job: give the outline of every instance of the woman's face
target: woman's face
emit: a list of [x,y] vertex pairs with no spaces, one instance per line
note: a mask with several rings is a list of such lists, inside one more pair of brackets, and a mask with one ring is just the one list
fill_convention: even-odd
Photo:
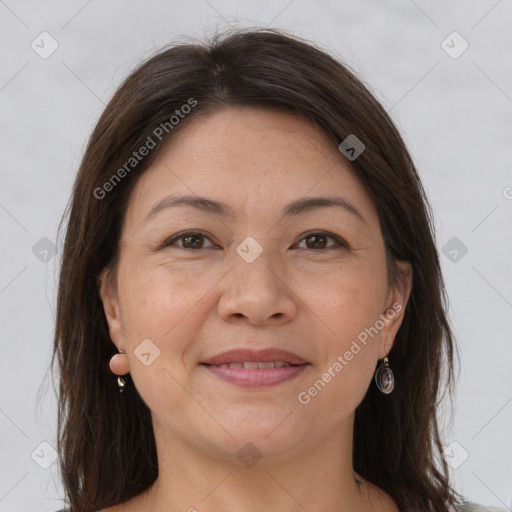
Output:
[[[235,454],[249,441],[265,455],[289,454],[313,446],[341,429],[363,398],[371,382],[378,360],[388,354],[401,321],[409,290],[388,287],[385,251],[377,213],[371,199],[337,148],[309,121],[274,110],[239,107],[225,109],[194,120],[177,134],[138,181],[131,196],[124,221],[115,290],[103,279],[101,291],[111,336],[117,347],[127,353],[130,374],[139,393],[152,412],[156,435],[165,435],[215,455]],[[295,354],[294,362],[284,354],[239,354],[226,358],[239,365],[224,367],[203,364],[222,353],[243,349],[254,351],[273,349]],[[305,200],[326,197],[338,201],[338,205],[322,206]],[[295,363],[289,366],[271,368],[270,360]],[[193,201],[170,203],[185,195]],[[254,359],[268,363],[257,367]]]

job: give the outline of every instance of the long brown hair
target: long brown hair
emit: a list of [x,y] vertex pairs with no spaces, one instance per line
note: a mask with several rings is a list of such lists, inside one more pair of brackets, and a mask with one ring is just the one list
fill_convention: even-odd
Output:
[[[96,125],[88,143],[61,226],[68,215],[61,267],[52,365],[58,362],[59,384],[58,441],[59,460],[66,496],[73,512],[87,512],[121,503],[148,489],[158,476],[157,457],[150,412],[130,380],[122,397],[107,363],[116,350],[111,340],[98,290],[98,278],[104,269],[115,269],[119,251],[118,240],[126,208],[133,186],[171,136],[192,120],[216,109],[232,105],[250,105],[284,109],[306,117],[319,125],[336,146],[353,133],[364,143],[366,150],[350,164],[370,195],[378,211],[386,249],[390,282],[400,278],[395,261],[402,260],[412,263],[413,284],[404,319],[389,356],[397,382],[394,392],[385,396],[372,384],[355,414],[353,465],[356,472],[388,493],[401,510],[447,512],[461,497],[451,488],[436,411],[446,391],[453,393],[455,346],[446,313],[447,303],[434,236],[432,215],[428,200],[405,144],[387,113],[352,71],[312,43],[280,31],[268,29],[245,29],[217,35],[207,41],[182,43],[160,51],[133,71],[113,96]],[[151,138],[155,147],[141,160],[129,160]],[[169,120],[180,111],[179,122]]]

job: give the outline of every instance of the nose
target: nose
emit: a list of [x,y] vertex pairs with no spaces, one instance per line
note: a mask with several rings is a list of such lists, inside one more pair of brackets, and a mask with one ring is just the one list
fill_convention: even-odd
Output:
[[234,256],[234,267],[225,276],[222,283],[224,287],[218,306],[218,313],[225,321],[238,322],[244,321],[254,325],[263,324],[280,325],[291,321],[297,313],[297,298],[286,279],[286,274],[281,267],[274,263],[270,262],[263,251],[254,262],[248,263],[237,255]]

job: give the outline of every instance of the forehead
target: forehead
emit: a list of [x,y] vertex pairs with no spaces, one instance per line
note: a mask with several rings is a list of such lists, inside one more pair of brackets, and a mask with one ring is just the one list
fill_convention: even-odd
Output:
[[256,211],[280,211],[283,205],[305,196],[333,195],[342,196],[366,212],[366,217],[376,221],[376,212],[369,196],[353,170],[324,132],[310,120],[285,112],[251,107],[230,107],[210,114],[199,116],[181,129],[166,145],[152,164],[140,178],[132,194],[127,213],[127,224],[140,223],[157,201],[170,194],[209,196],[231,205],[235,212],[254,216]]

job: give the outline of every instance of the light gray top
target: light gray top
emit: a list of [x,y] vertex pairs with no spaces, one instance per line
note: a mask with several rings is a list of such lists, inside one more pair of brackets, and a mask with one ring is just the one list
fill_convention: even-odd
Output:
[[458,506],[458,511],[461,512],[509,512],[508,508],[487,507],[474,503],[465,503]]

